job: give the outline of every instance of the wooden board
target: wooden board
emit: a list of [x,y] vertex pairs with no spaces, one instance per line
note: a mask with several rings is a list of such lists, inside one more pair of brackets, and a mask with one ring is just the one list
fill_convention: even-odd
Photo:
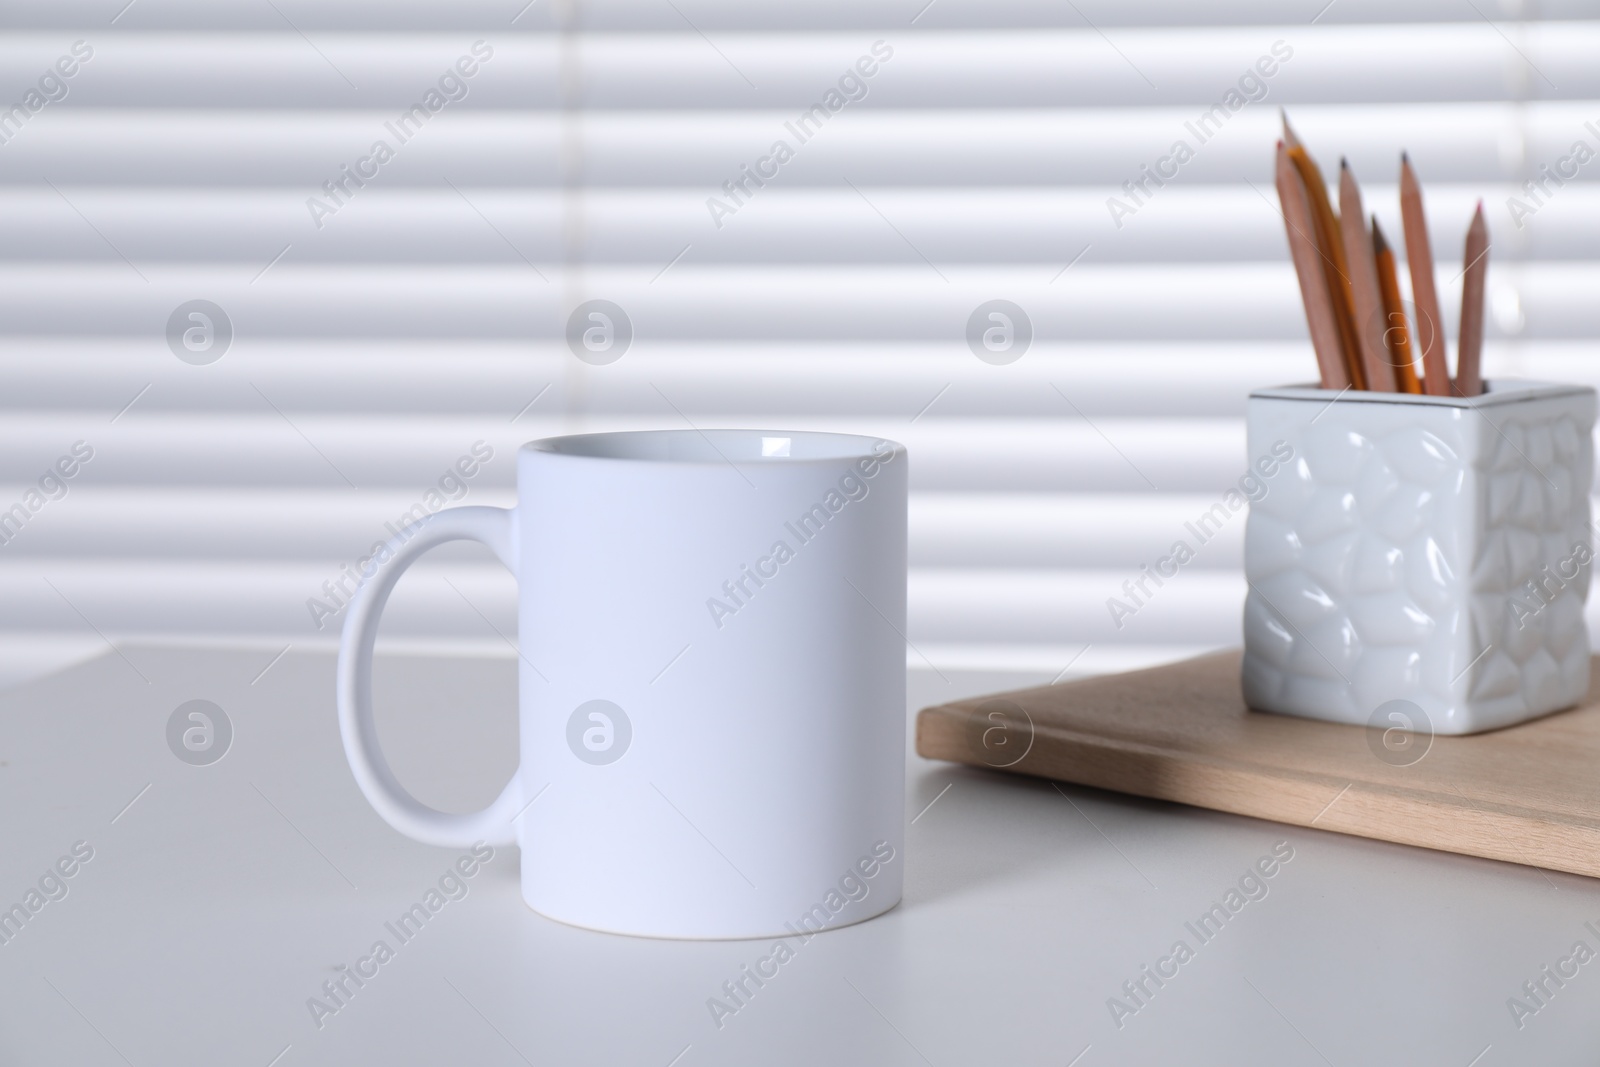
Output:
[[950,760],[1343,833],[1600,877],[1600,688],[1593,684],[1583,707],[1476,736],[1421,739],[1391,734],[1390,743],[1409,740],[1419,746],[1403,753],[1384,748],[1381,731],[1251,711],[1244,706],[1239,689],[1240,652],[1232,650],[1166,666],[924,708],[917,717],[916,750],[925,758]]

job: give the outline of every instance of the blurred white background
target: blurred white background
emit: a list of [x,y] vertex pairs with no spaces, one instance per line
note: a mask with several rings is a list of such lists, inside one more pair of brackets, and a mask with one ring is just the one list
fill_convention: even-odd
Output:
[[[1581,140],[1600,152],[1600,29],[1584,2],[1168,0],[919,0],[771,5],[708,0],[379,2],[375,0],[51,0],[0,15],[0,124],[0,510],[22,506],[0,549],[0,676],[20,678],[130,641],[260,645],[263,666],[282,648],[333,644],[343,615],[325,589],[418,503],[511,503],[514,447],[537,436],[617,428],[747,426],[835,429],[897,438],[912,450],[910,667],[921,672],[1017,672],[1042,679],[1157,661],[1240,640],[1242,514],[1120,628],[1106,606],[1245,470],[1243,400],[1251,387],[1309,380],[1315,371],[1271,181],[1281,105],[1329,174],[1346,154],[1391,237],[1398,236],[1397,156],[1408,148],[1425,184],[1446,315],[1455,316],[1461,243],[1474,200],[1485,198],[1492,235],[1488,372],[1599,383],[1600,162],[1586,164],[1516,225],[1506,201]],[[384,642],[507,656],[515,627],[512,580],[481,552],[462,546],[406,578],[387,617]],[[601,366],[577,358],[564,338],[572,310],[596,298],[623,308],[634,335],[622,357]],[[997,298],[1022,308],[1033,338],[1019,359],[996,366],[968,349],[968,318]],[[1184,139],[1194,151],[1175,178],[1137,199],[1121,188]],[[785,140],[794,154],[736,201],[722,187]],[[1245,102],[1203,144],[1188,125],[1241,87]],[[840,105],[803,144],[787,126],[833,90]],[[389,126],[433,89],[439,106],[403,142]],[[94,453],[69,479],[31,487],[80,441]],[[493,456],[461,480],[447,474],[480,441]],[[334,199],[322,188],[349,165],[370,175]],[[181,306],[211,301],[211,332]],[[365,164],[381,139],[394,156]]]

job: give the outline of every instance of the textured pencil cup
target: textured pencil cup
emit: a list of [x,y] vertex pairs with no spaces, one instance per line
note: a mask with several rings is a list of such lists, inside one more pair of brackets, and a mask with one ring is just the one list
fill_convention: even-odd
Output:
[[1468,398],[1286,388],[1257,391],[1248,398],[1249,455],[1290,456],[1250,508],[1246,535],[1243,694],[1254,709],[1348,723],[1457,735],[1501,727],[1575,705],[1588,690],[1590,649],[1583,611],[1592,560],[1589,500],[1596,398],[1589,387],[1507,380],[1490,383],[1485,394]]
[[[357,784],[380,815],[401,833],[436,845],[520,844],[522,897],[540,914],[578,926],[637,935],[690,938],[778,937],[860,921],[892,908],[901,895],[904,809],[907,456],[894,442],[836,434],[786,431],[694,430],[583,435],[532,442],[517,453],[518,505],[512,510],[468,506],[438,512],[390,541],[385,560],[351,603],[339,654],[338,699],[342,738]],[[464,537],[489,545],[518,579],[520,766],[497,800],[481,812],[459,815],[431,811],[406,793],[385,762],[373,726],[370,659],[378,616],[402,570],[431,546]]]

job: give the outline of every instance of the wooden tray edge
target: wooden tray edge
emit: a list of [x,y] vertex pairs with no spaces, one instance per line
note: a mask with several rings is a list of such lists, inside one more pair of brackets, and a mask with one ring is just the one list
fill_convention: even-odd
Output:
[[[1010,773],[1051,779],[1294,825],[1600,878],[1600,820],[1557,821],[1530,810],[1503,805],[1476,804],[1433,791],[1407,790],[1382,783],[1268,767],[1162,750],[1155,747],[1047,727],[1040,728],[1027,754],[1011,767],[991,767],[975,756],[966,742],[969,712],[956,704],[922,708],[916,719],[916,751],[920,756]],[[1048,751],[1036,743],[1039,735],[1050,738]],[[1439,796],[1453,801],[1440,806]]]

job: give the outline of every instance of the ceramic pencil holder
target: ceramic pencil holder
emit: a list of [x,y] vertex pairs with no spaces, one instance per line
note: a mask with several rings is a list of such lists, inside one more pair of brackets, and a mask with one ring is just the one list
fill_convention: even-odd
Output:
[[1243,696],[1253,709],[1366,726],[1389,701],[1407,701],[1423,712],[1432,733],[1464,734],[1502,727],[1575,705],[1588,691],[1590,651],[1583,611],[1592,560],[1589,495],[1592,473],[1596,391],[1584,386],[1501,379],[1486,384],[1486,394],[1467,398],[1291,387],[1257,390],[1247,400],[1248,454],[1283,460],[1250,510],[1246,531]]

